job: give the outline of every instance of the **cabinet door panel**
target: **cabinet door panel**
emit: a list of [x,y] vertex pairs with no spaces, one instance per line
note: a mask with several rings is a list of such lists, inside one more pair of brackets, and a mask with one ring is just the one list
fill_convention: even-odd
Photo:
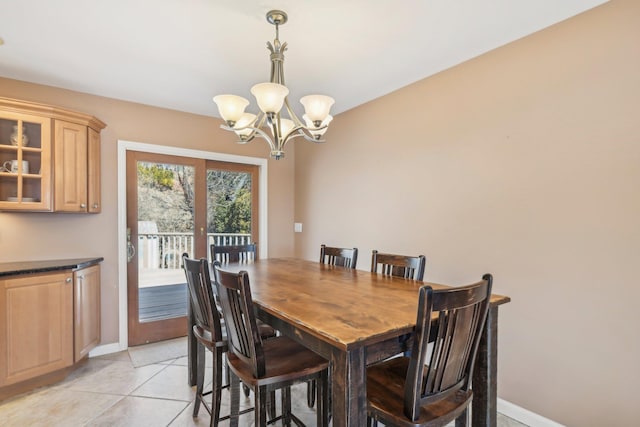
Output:
[[74,360],[77,362],[86,356],[100,341],[100,268],[98,264],[75,272],[74,307],[74,323],[75,345]]
[[[15,161],[23,167],[14,172],[0,167],[0,210],[29,210],[46,211],[51,210],[50,160],[51,156],[51,119],[32,115],[2,111],[0,102],[0,166]],[[15,145],[11,142],[14,138],[24,143]],[[20,134],[15,133],[20,130]]]
[[54,159],[54,180],[55,184],[54,199],[55,210],[69,212],[87,212],[87,126],[55,120]]
[[88,212],[93,213],[99,213],[101,209],[101,146],[100,133],[90,128],[88,130]]
[[4,312],[0,322],[0,348],[2,348],[0,380],[0,385],[12,384],[70,366],[73,362],[73,325],[72,312],[73,292],[71,272],[29,276],[0,281],[0,303]]

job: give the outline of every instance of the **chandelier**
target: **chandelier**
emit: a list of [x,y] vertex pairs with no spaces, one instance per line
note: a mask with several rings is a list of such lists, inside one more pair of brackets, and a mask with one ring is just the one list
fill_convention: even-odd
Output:
[[[220,127],[233,132],[238,136],[238,144],[250,143],[256,136],[266,140],[271,150],[270,155],[277,160],[283,158],[285,145],[294,138],[302,137],[312,142],[324,142],[322,137],[332,119],[329,111],[334,102],[332,97],[321,95],[308,95],[299,99],[305,108],[304,123],[297,117],[290,105],[287,97],[289,91],[285,85],[283,68],[284,53],[287,49],[287,42],[281,43],[279,39],[279,25],[285,24],[288,19],[286,12],[273,10],[266,14],[267,21],[276,27],[276,36],[273,43],[267,41],[267,47],[270,52],[271,68],[270,81],[254,85],[251,89],[260,110],[257,115],[245,112],[245,108],[249,105],[249,100],[235,95],[217,95],[213,99],[225,124]],[[283,105],[288,118],[282,116]]]

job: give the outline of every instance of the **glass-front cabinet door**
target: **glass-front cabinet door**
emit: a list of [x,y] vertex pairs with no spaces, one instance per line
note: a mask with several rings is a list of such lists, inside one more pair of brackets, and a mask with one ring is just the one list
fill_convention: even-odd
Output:
[[43,211],[51,210],[51,186],[50,182],[51,148],[51,123],[52,119],[24,114],[13,113],[4,111],[0,113],[0,209]]

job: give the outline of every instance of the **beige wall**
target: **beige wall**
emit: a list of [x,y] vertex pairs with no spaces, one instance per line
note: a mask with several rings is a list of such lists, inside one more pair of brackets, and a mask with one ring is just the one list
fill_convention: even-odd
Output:
[[513,302],[501,307],[499,323],[499,397],[562,424],[574,426],[636,426],[640,351],[639,325],[640,195],[640,2],[615,0],[593,10],[340,115],[333,122],[324,145],[297,143],[295,220],[304,224],[303,233],[296,235],[296,255],[315,260],[321,243],[360,248],[358,268],[369,269],[371,249],[407,254],[427,255],[426,281],[465,285],[489,271],[495,275],[495,292],[509,295]]
[[[118,342],[118,254],[117,225],[117,139],[161,145],[258,157],[268,157],[268,146],[260,141],[242,146],[235,144],[232,135],[218,128],[221,122],[217,119],[136,104],[43,86],[0,78],[0,96],[47,103],[94,115],[108,125],[102,132],[102,213],[95,215],[36,213],[0,213],[0,262],[98,256],[105,258],[102,268],[102,344]],[[289,161],[268,161],[268,247],[270,256],[292,256],[294,249],[293,225],[294,159],[293,147],[289,147]],[[212,113],[216,105],[212,103]]]

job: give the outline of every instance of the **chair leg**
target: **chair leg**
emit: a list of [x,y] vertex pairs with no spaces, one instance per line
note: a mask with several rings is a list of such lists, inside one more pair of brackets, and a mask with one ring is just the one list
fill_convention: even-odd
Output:
[[455,427],[467,427],[468,423],[468,416],[469,414],[468,407],[464,409],[464,410],[456,419],[455,423]]
[[307,382],[307,404],[309,408],[313,408],[315,404],[316,390],[316,382],[315,380],[311,380]]
[[221,349],[217,349],[212,352],[213,358],[213,366],[212,373],[213,371],[212,386],[212,402],[211,411],[212,409],[210,426],[217,426],[219,420],[221,404],[222,382],[222,367],[224,356]]
[[267,423],[266,416],[267,392],[266,387],[257,387],[254,389],[255,399],[254,405],[255,423],[255,427],[265,427]]
[[201,402],[203,391],[205,371],[205,348],[199,341],[196,346],[196,358],[197,362],[196,371],[196,395],[194,403],[194,408],[192,416],[197,418]]
[[277,417],[276,412],[276,394],[275,390],[272,390],[269,394],[267,398],[267,411],[268,419],[272,420]]
[[230,383],[231,404],[230,413],[230,427],[238,427],[239,419],[240,381],[235,375],[231,374]]
[[291,387],[286,387],[281,389],[282,406],[283,426],[286,427],[291,427]]
[[317,384],[316,391],[317,397],[318,395],[316,413],[317,411],[317,425],[325,427],[329,425],[329,396],[328,377],[328,373],[325,371],[321,373],[318,381],[313,382]]

